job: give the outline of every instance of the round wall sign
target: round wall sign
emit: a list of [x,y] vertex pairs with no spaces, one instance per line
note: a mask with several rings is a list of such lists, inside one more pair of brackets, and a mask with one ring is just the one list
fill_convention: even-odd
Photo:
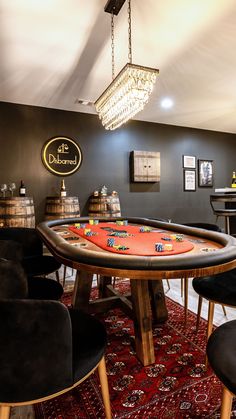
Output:
[[45,143],[42,149],[42,160],[46,168],[51,172],[57,175],[61,176],[65,176],[73,174],[74,172],[78,170],[82,162],[82,153],[80,148],[78,144],[73,140],[67,137],[54,137]]

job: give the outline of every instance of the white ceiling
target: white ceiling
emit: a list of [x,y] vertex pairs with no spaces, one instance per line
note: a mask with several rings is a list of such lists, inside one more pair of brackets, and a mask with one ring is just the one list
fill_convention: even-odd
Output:
[[[149,102],[144,109],[135,119],[153,122],[236,133],[236,0],[133,0],[131,4],[132,8],[132,41],[133,63],[151,67],[159,68],[160,72],[156,85]],[[103,12],[107,0],[0,0],[0,100],[10,102],[82,112],[95,113],[94,106],[84,106],[77,103],[78,98],[94,102],[111,81],[110,14]],[[115,20],[115,74],[128,62],[128,23],[126,2]],[[160,101],[167,96],[174,100],[174,108],[167,110],[161,109]]]

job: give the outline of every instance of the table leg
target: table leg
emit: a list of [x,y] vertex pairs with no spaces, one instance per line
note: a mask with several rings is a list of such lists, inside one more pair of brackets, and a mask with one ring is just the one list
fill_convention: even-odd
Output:
[[103,298],[107,297],[106,288],[108,284],[109,286],[112,282],[112,277],[105,276],[99,275],[98,284],[98,290],[99,298]]
[[72,298],[72,306],[75,308],[81,309],[87,311],[88,311],[89,304],[89,300],[92,286],[93,274],[88,272],[77,270],[74,288]]
[[152,328],[152,316],[149,293],[148,282],[149,281],[143,280],[130,279],[132,299],[134,320],[135,340],[136,350],[137,356],[144,366],[151,364],[155,362],[153,339]]
[[165,297],[162,280],[149,280],[148,283],[149,290],[151,302],[153,318],[154,323],[162,323],[166,321],[168,317],[168,312],[166,306]]

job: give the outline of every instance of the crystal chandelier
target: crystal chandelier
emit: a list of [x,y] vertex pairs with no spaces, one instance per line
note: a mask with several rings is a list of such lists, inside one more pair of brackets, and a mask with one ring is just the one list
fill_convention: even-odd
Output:
[[114,14],[112,9],[111,14],[112,66],[112,82],[95,102],[95,107],[105,129],[114,130],[122,125],[143,109],[145,105],[148,101],[157,77],[159,70],[138,65],[132,64],[131,33],[131,0],[128,0],[129,55],[128,56],[129,61],[123,68],[115,78],[114,73]]

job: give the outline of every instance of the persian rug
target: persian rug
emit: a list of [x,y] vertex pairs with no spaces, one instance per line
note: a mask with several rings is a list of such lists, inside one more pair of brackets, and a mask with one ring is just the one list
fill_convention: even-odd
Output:
[[[133,419],[182,419],[219,418],[219,410],[221,395],[221,384],[213,373],[210,367],[205,371],[204,365],[206,338],[206,321],[202,319],[198,333],[195,332],[196,315],[189,311],[187,327],[184,323],[184,310],[182,306],[166,297],[169,318],[166,323],[153,326],[154,343],[156,356],[155,363],[149,366],[144,367],[136,357],[132,343],[134,334],[132,321],[119,309],[112,310],[99,317],[105,323],[108,335],[108,343],[105,357],[107,369],[113,418],[120,419],[126,418]],[[67,393],[58,397],[34,406],[36,419],[68,419],[105,418],[97,373],[95,373],[79,386]],[[127,281],[118,281],[117,285],[120,290],[127,291]],[[63,303],[70,305],[70,293],[64,297]],[[96,298],[96,289],[91,298]]]

